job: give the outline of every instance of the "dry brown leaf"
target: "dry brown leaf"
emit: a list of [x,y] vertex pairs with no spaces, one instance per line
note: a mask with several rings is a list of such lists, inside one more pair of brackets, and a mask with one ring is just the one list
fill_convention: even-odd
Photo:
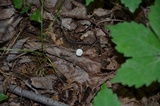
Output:
[[69,11],[67,10],[63,10],[61,13],[61,14],[63,17],[67,17],[81,19],[86,19],[87,17],[87,11],[86,7],[79,3],[73,0],[72,3],[77,7],[75,8],[74,9]]
[[55,34],[51,32],[47,32],[47,35],[48,33],[51,37],[51,38],[56,45],[59,46],[63,45],[64,43],[63,38],[61,36],[58,40],[56,37],[56,34]]
[[11,0],[0,0],[0,6],[8,6],[12,4]]
[[67,82],[71,84],[71,83],[76,82],[81,84],[85,82],[89,81],[89,77],[88,73],[84,71],[84,70],[77,66],[74,66],[74,63],[70,63],[66,61],[61,59],[57,59],[54,63],[59,71],[67,78]]
[[97,9],[95,9],[93,13],[95,15],[100,16],[98,17],[106,16],[112,13],[111,12],[111,11],[105,9],[99,8]]
[[[56,8],[55,8],[58,1],[59,0],[46,0],[44,1],[44,5],[45,9],[48,9],[46,10],[52,13],[54,13]],[[60,0],[60,1],[61,1],[62,0]]]
[[49,47],[51,48],[46,48],[46,52],[50,54],[50,55],[54,55],[55,56],[60,57],[68,61],[73,64],[75,64],[75,66],[77,66],[81,68],[87,72],[90,73],[94,74],[95,73],[99,73],[100,71],[101,64],[97,62],[91,60],[84,56],[78,57],[77,56],[76,57],[75,50],[68,49],[64,47]]
[[36,87],[34,88],[47,89],[53,89],[53,87],[54,83],[53,83],[56,78],[53,74],[51,77],[51,74],[50,76],[40,77],[33,77],[30,79],[31,81],[32,86]]
[[15,13],[15,9],[13,8],[8,8],[6,9],[0,8],[0,14],[1,12],[0,19],[0,20],[4,20],[10,18],[11,18],[11,16]]
[[111,57],[113,58],[108,58],[109,63],[106,68],[108,70],[117,70],[120,66],[120,64],[116,61],[115,57]]
[[69,18],[62,18],[62,26],[71,31],[76,29],[77,25],[73,22],[73,19]]
[[[2,24],[8,24],[6,26],[4,25],[6,27],[8,27],[3,29],[3,28],[0,30],[4,30],[2,32],[4,31],[6,33],[2,33],[2,37],[1,35],[0,38],[0,43],[3,43],[9,40],[14,36],[16,32],[16,28],[22,19],[22,17],[20,17],[12,16],[11,19],[10,19],[4,23]],[[3,27],[3,25],[1,26]],[[22,28],[23,30],[23,27]]]
[[96,52],[96,49],[94,48],[90,48],[92,49],[89,49],[86,51],[84,53],[85,56],[88,56],[89,59],[92,59],[98,56]]
[[25,38],[25,39],[18,40],[14,46],[12,48],[13,50],[9,52],[9,54],[6,59],[8,62],[15,60],[17,55],[18,55],[18,53],[23,46],[23,45],[27,40],[29,38]]
[[26,48],[32,50],[36,50],[41,48],[41,43],[39,42],[34,41],[30,40],[28,40],[24,46]]
[[80,37],[81,40],[82,38],[84,43],[93,44],[96,40],[96,38],[93,32],[94,31],[87,31],[85,34]]

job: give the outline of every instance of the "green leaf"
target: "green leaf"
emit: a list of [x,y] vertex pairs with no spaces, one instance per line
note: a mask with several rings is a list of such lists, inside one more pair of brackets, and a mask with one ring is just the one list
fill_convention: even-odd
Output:
[[30,18],[33,22],[34,21],[41,23],[42,23],[41,14],[42,13],[38,10],[36,10],[32,15],[31,13]]
[[4,100],[8,99],[8,96],[3,94],[4,93],[0,93],[0,102],[4,101]]
[[139,0],[121,0],[122,3],[126,5],[125,6],[129,8],[129,10],[133,13],[136,9],[137,7],[138,9],[139,4],[143,1]]
[[160,64],[160,56],[152,56],[148,57],[138,58],[129,59],[124,63],[118,71],[118,72],[114,78],[113,77],[112,82],[120,82],[124,85],[133,86],[135,85],[136,88],[138,88],[144,85],[144,83],[147,87],[148,86],[153,82],[157,80],[160,80],[160,66],[159,68]]
[[160,52],[160,43],[159,41],[151,30],[150,30],[143,25],[142,24],[138,24],[134,22],[129,23],[125,22],[123,23],[121,23],[114,26],[109,26],[109,28],[111,31],[112,37],[113,37],[112,41],[117,44],[116,48],[119,52],[124,53],[124,56],[129,57],[138,57],[153,56],[158,55]]
[[13,4],[16,9],[21,9],[23,5],[24,0],[12,0]]
[[112,37],[113,37],[112,41],[117,44],[116,48],[119,52],[124,53],[124,56],[128,57],[132,57],[128,60],[121,66],[116,75],[112,80],[112,82],[121,82],[121,83],[126,85],[131,86],[135,85],[136,88],[138,88],[145,84],[146,85],[148,86],[149,85],[153,82],[158,80],[160,81],[160,56],[160,42],[151,30],[147,28],[140,24],[137,24],[133,22],[129,23],[123,22],[125,23],[118,24],[114,26],[109,26],[109,28],[111,31]]
[[160,0],[156,0],[154,4],[151,8],[151,13],[150,11],[149,16],[150,24],[156,34],[159,38],[160,40],[160,13],[159,12],[160,8],[159,3],[160,5]]
[[86,0],[86,5],[87,7],[90,3],[94,1],[95,0]]
[[20,13],[23,14],[28,12],[31,6],[31,4],[26,5],[28,6],[23,7]]
[[120,104],[116,95],[112,93],[112,91],[111,90],[107,88],[105,84],[103,84],[101,90],[98,92],[97,97],[96,95],[93,102],[94,106],[120,106]]

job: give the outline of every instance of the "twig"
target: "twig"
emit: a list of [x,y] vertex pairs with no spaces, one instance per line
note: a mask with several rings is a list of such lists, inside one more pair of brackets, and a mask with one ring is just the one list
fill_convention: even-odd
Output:
[[59,102],[50,98],[43,96],[39,94],[34,93],[26,90],[24,90],[19,87],[15,85],[9,85],[9,90],[13,93],[14,93],[23,97],[26,97],[27,98],[38,102],[48,106],[70,106],[66,104],[65,103]]

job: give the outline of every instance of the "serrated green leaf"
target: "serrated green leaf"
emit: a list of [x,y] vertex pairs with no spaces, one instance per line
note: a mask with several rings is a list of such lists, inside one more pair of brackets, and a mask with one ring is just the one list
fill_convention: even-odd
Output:
[[12,0],[13,4],[16,9],[21,9],[23,5],[24,0]]
[[116,48],[119,52],[124,53],[125,56],[130,57],[132,58],[128,60],[121,66],[121,67],[116,75],[112,80],[114,82],[121,82],[121,83],[126,85],[131,86],[135,85],[136,88],[138,88],[145,84],[146,85],[148,86],[149,85],[153,82],[158,80],[159,82],[160,80],[160,55],[160,42],[151,30],[147,28],[140,24],[137,24],[133,22],[131,23],[125,23],[127,22],[119,24],[118,24],[113,27],[114,26],[109,26],[109,28],[111,31],[112,37],[113,37],[112,41],[117,44]]
[[126,5],[125,6],[129,8],[129,9],[132,13],[137,9],[139,5],[142,1],[143,0],[121,0],[122,3]]
[[138,88],[144,85],[148,86],[149,85],[153,82],[159,80],[160,80],[160,66],[159,68],[160,64],[160,56],[156,55],[158,56],[152,56],[148,57],[138,58],[128,59],[121,67],[118,71],[117,75],[112,79],[112,82],[120,82],[124,85],[133,86],[135,85],[136,88]]
[[30,18],[33,22],[34,21],[41,23],[42,21],[41,16],[41,12],[38,10],[36,10],[32,15],[31,13]]
[[0,93],[0,102],[4,101],[4,100],[8,99],[8,96],[3,94],[4,93]]
[[134,22],[129,23],[125,22],[123,23],[121,23],[114,26],[108,26],[111,31],[112,37],[113,37],[112,41],[117,44],[116,48],[119,52],[124,53],[124,56],[129,57],[139,57],[154,56],[159,54],[160,52],[160,43],[159,41],[151,30],[148,29],[144,26],[140,24],[138,24]]
[[95,0],[86,0],[86,5],[87,7],[90,3],[94,1]]
[[107,88],[105,84],[103,84],[101,90],[98,92],[97,97],[96,95],[93,102],[94,106],[120,106],[120,104],[116,95],[112,93],[112,91],[111,90]]
[[151,13],[150,11],[149,16],[150,24],[153,29],[159,38],[160,40],[160,16],[159,9],[160,11],[160,7],[159,3],[160,5],[160,0],[156,0],[154,4],[151,8]]

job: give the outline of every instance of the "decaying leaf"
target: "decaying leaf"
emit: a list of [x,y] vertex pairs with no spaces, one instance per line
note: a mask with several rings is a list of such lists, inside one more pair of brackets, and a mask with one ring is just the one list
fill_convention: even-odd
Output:
[[67,62],[66,60],[58,59],[54,62],[54,63],[58,69],[66,78],[68,83],[71,83],[76,82],[82,84],[85,82],[89,81],[90,80],[89,77],[88,73],[84,71],[84,70],[77,66],[74,66],[74,63]]
[[4,15],[0,15],[0,20],[2,20],[6,19],[11,18],[11,17],[14,13],[15,12],[14,8],[12,8],[4,9],[0,8],[0,13]]
[[0,0],[0,6],[8,6],[12,4],[11,0]]
[[16,60],[16,55],[17,57],[18,53],[23,46],[23,45],[26,41],[28,38],[26,38],[24,39],[18,40],[16,44],[11,48],[14,49],[10,51],[8,56],[6,60],[9,62],[14,60],[15,58]]
[[99,63],[86,58],[84,56],[80,57],[77,57],[74,50],[70,50],[64,47],[53,47],[51,48],[46,48],[46,51],[50,54],[55,56],[60,57],[70,62],[71,63],[73,63],[78,66],[84,70],[89,73],[99,73],[100,71],[101,64]]
[[74,9],[70,11],[64,10],[61,12],[61,15],[64,17],[68,17],[80,19],[84,19],[87,18],[87,12],[86,7],[79,3],[73,0],[72,3],[77,7],[75,8]]
[[93,13],[93,14],[98,16],[101,17],[109,15],[111,12],[111,11],[105,9],[99,8],[97,9],[95,9]]
[[32,86],[36,87],[34,88],[45,89],[53,89],[54,81],[54,80],[57,78],[53,76],[55,75],[48,75],[50,76],[40,77],[33,77],[30,79],[31,81]]
[[76,29],[77,25],[74,23],[72,18],[62,18],[62,26],[71,31]]

